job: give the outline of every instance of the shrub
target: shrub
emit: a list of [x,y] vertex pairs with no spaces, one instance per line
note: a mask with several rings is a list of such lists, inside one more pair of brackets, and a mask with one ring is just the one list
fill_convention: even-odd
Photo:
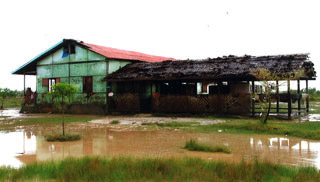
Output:
[[80,140],[81,138],[81,136],[76,134],[75,135],[67,134],[65,135],[50,135],[46,136],[46,140],[50,142],[53,142],[57,141],[61,142],[72,141]]
[[113,120],[109,123],[112,124],[118,124],[121,123],[117,120]]
[[195,151],[212,152],[216,152],[231,153],[231,150],[225,146],[224,145],[220,145],[210,146],[203,144],[197,142],[197,141],[190,139],[192,140],[187,141],[184,148],[190,151]]

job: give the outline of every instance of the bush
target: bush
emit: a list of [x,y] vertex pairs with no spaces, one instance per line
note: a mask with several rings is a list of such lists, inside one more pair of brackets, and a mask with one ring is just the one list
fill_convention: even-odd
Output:
[[109,123],[112,124],[118,124],[121,123],[117,120],[113,120]]
[[224,145],[220,145],[210,146],[203,144],[197,142],[197,141],[190,139],[192,140],[187,141],[185,145],[184,149],[186,149],[190,151],[195,151],[212,152],[216,152],[231,153],[231,150],[225,146]]
[[46,140],[49,142],[53,142],[57,141],[62,142],[73,141],[80,140],[81,138],[81,136],[76,134],[74,135],[69,134],[65,135],[50,135],[46,136]]

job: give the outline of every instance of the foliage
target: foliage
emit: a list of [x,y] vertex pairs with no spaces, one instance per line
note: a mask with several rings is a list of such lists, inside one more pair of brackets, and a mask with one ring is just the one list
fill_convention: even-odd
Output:
[[306,182],[304,181],[313,182],[319,181],[320,175],[320,171],[312,167],[287,167],[276,164],[255,161],[251,162],[229,163],[221,161],[207,161],[195,158],[171,159],[151,159],[145,158],[141,159],[125,158],[115,158],[111,159],[97,158],[90,158],[86,157],[80,159],[70,158],[57,162],[49,161],[30,164],[20,168],[0,167],[0,181],[51,181],[68,182],[75,181],[79,182],[92,181],[115,181],[119,182],[126,181],[132,182],[139,181],[189,181],[218,181],[222,182],[229,181],[256,181],[265,182],[269,181]]
[[77,92],[78,88],[72,84],[64,83],[58,83],[52,86],[52,92],[50,92],[50,93],[54,99],[57,104],[59,104],[64,105],[69,103],[76,92]]
[[[318,90],[315,88],[311,88],[308,90],[309,94],[309,100],[312,101],[320,101],[320,90]],[[304,90],[303,88],[303,92],[306,92],[305,88]]]
[[59,83],[52,86],[52,92],[50,93],[55,100],[55,104],[56,103],[58,107],[61,106],[60,108],[62,112],[62,133],[63,137],[65,135],[64,124],[64,116],[65,108],[66,104],[70,102],[72,98],[77,91],[77,87],[71,84],[65,83]]
[[7,97],[7,98],[3,100],[3,109],[8,108],[20,108],[23,103],[23,97],[18,96],[16,97]]
[[109,123],[112,124],[118,124],[121,123],[117,120],[113,120]]
[[225,146],[223,145],[210,146],[203,144],[191,139],[192,140],[187,141],[184,147],[184,149],[186,149],[190,151],[195,151],[212,152],[216,152],[231,153],[231,150]]
[[66,135],[50,135],[46,136],[46,140],[49,142],[53,142],[57,141],[61,142],[72,141],[80,140],[81,136],[76,134],[74,135],[68,134]]
[[[273,81],[280,80],[287,80],[290,85],[290,80],[294,80],[298,79],[304,75],[305,74],[303,70],[299,71],[295,71],[284,73],[278,73],[278,74],[270,72],[270,71],[263,68],[258,68],[255,70],[251,70],[252,75],[258,80],[261,82],[264,88],[264,92],[265,98],[264,100],[259,100],[259,102],[262,112],[261,123],[266,124],[270,113],[271,105],[271,94],[277,87],[276,83]],[[255,98],[255,95],[253,95],[253,98]]]

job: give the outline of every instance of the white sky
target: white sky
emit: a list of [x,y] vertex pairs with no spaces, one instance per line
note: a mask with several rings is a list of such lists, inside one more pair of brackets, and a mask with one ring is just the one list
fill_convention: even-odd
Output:
[[[105,1],[57,0],[53,1],[37,0],[12,0],[8,1],[0,0],[0,49],[1,53],[0,70],[0,87],[8,87],[12,89],[23,89],[23,76],[11,75],[11,72],[64,38],[71,38],[95,44],[147,53],[162,56],[166,56],[183,59],[189,58],[193,59],[222,56],[230,54],[240,56],[246,54],[259,56],[264,55],[300,53],[310,53],[310,58],[316,65],[316,72],[320,67],[320,5],[319,0],[251,0],[189,1],[185,0],[181,1],[166,0],[156,1],[149,0],[137,1]],[[27,77],[27,86],[35,86],[35,80]],[[310,86],[320,88],[320,80],[310,82]]]

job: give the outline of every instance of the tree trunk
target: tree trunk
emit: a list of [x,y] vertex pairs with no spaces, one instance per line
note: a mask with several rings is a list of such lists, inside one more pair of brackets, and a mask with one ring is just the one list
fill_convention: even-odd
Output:
[[63,97],[62,100],[62,128],[63,132],[62,133],[64,137],[65,135],[64,122],[64,106]]

